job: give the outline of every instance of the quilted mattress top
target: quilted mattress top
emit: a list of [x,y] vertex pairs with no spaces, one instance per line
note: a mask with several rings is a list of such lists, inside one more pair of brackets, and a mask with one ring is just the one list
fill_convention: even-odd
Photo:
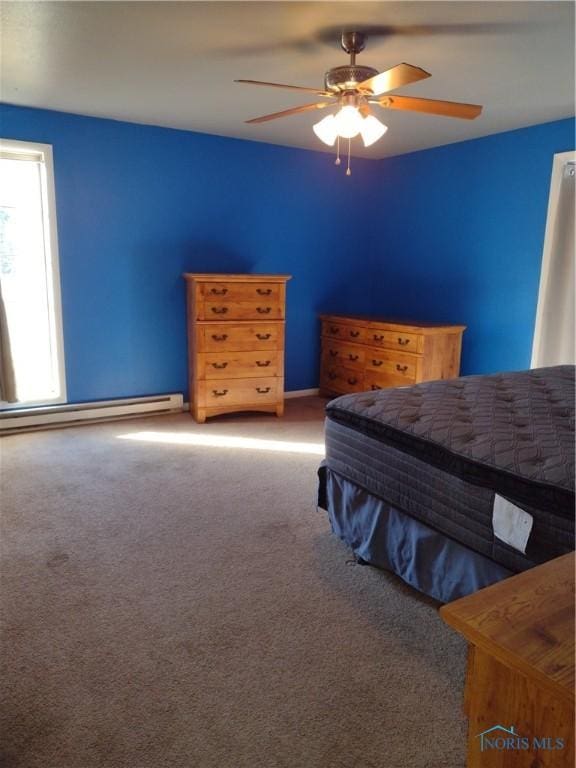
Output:
[[328,418],[346,425],[474,483],[489,487],[512,500],[574,514],[574,366],[557,366],[526,371],[474,376],[342,396],[330,402],[326,410]]

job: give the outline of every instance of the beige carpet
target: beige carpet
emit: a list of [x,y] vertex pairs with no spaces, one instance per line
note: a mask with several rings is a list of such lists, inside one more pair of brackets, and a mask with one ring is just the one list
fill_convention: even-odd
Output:
[[[316,470],[322,443],[323,400],[309,398],[289,401],[285,419],[264,415],[230,416],[198,426],[186,415],[124,421],[6,437],[2,442],[1,610],[3,622],[2,651],[1,766],[10,768],[464,768],[465,726],[461,706],[465,649],[463,641],[441,622],[435,605],[387,573],[354,564],[347,548],[330,533],[326,515],[315,508]],[[209,445],[228,436],[266,441],[254,444]]]

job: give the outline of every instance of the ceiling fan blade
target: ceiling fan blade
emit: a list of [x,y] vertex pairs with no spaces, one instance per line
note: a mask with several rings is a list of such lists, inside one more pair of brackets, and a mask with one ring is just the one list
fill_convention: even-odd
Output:
[[426,99],[422,98],[395,95],[383,97],[375,102],[388,109],[409,110],[443,116],[472,120],[479,116],[482,111],[482,106],[478,105],[447,101]]
[[318,102],[297,107],[273,113],[245,121],[247,124],[260,123],[304,112],[323,108],[334,105],[327,102]]
[[373,95],[379,95],[395,89],[432,76],[428,72],[418,67],[406,63],[402,63],[358,84],[357,88],[363,91],[371,91]]
[[321,89],[291,85],[244,79],[238,79],[233,82],[239,83],[264,86],[287,89],[308,92],[318,95],[334,97],[334,94]]
[[356,24],[340,26],[329,26],[317,30],[311,39],[325,44],[338,45],[342,34],[346,32],[357,32],[363,34],[370,40],[382,39],[387,40],[393,37],[404,36],[416,37],[431,36],[464,35],[462,36],[505,34],[526,28],[528,24],[516,22],[510,23],[503,21],[495,23],[472,22],[468,23],[394,24]]

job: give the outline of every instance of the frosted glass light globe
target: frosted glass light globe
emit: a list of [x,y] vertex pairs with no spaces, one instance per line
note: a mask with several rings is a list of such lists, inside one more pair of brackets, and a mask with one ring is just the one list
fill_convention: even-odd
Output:
[[337,131],[339,136],[346,139],[355,137],[360,132],[363,123],[363,119],[356,107],[349,105],[342,107],[335,117]]
[[388,127],[382,123],[375,117],[372,115],[368,115],[363,121],[360,131],[364,145],[367,147],[371,145],[381,138],[388,129]]
[[321,141],[330,146],[333,146],[336,140],[338,134],[335,117],[332,113],[313,125],[313,130],[316,135]]

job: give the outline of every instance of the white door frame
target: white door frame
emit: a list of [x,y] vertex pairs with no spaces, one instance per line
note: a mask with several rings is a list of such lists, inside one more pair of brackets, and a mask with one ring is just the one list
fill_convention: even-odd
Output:
[[542,331],[544,315],[544,299],[547,294],[547,288],[551,273],[553,260],[552,256],[554,237],[554,232],[559,202],[563,171],[567,162],[576,162],[576,150],[555,154],[553,159],[548,206],[541,269],[535,325],[534,330],[532,350],[531,367],[535,366],[535,362],[538,358],[542,341]]

